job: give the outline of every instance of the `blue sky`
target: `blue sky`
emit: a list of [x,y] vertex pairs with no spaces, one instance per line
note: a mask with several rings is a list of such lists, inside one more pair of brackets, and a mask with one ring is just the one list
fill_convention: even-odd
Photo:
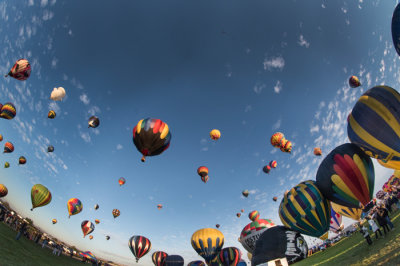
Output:
[[[0,134],[15,145],[14,153],[1,155],[1,162],[10,161],[11,168],[0,169],[2,182],[8,187],[9,194],[6,198],[14,208],[56,237],[101,257],[128,265],[136,264],[127,244],[130,237],[136,234],[147,236],[153,245],[149,255],[141,259],[138,265],[150,265],[152,252],[159,250],[183,256],[186,262],[200,258],[190,245],[190,237],[198,229],[222,224],[220,230],[225,236],[225,246],[236,246],[246,253],[237,240],[243,227],[248,223],[247,212],[258,209],[262,218],[269,218],[279,225],[278,207],[284,191],[305,180],[313,179],[323,156],[315,157],[312,152],[315,146],[321,147],[324,155],[340,144],[347,142],[346,117],[359,96],[374,85],[385,84],[397,89],[399,85],[398,65],[399,61],[391,40],[390,24],[395,1],[296,1],[157,1],[102,1],[18,0],[0,3],[0,72],[7,73],[15,60],[24,57],[32,63],[32,76],[25,82],[4,77],[0,86],[0,103],[13,102],[17,109],[16,119],[0,121]],[[139,120],[147,117],[160,118],[168,124],[172,135],[171,146],[162,155],[148,158],[144,164],[132,141],[132,130]],[[30,188],[38,182],[50,188],[54,200],[48,205],[30,212]],[[281,130],[293,144],[292,154],[283,153],[269,145],[270,135]],[[102,221],[93,232],[94,240],[83,239],[80,224],[85,219]],[[66,201],[74,196],[83,202],[83,212],[68,219]],[[376,164],[376,189],[380,187],[393,172]],[[67,95],[62,102],[54,102],[49,99],[53,87],[65,87]],[[208,184],[202,183],[195,170],[205,164],[210,170]],[[359,76],[363,86],[352,90],[347,83],[351,75]],[[93,115],[100,117],[100,127],[87,129],[87,119]],[[260,169],[271,160],[276,160],[279,166],[266,175]],[[217,143],[209,139],[209,131],[217,127],[223,134]],[[22,155],[28,159],[25,166],[17,166],[17,160]],[[50,121],[46,113],[52,108],[58,116]],[[114,220],[111,213],[114,208],[121,210],[121,216]],[[240,196],[243,189],[251,191],[248,199]],[[122,188],[118,184],[119,176],[128,180]],[[51,155],[46,152],[49,143],[56,149]],[[240,219],[235,216],[241,209],[246,210]],[[59,221],[55,226],[50,223],[53,217]],[[94,212],[93,205],[100,204],[100,209]],[[156,210],[159,203],[165,207],[161,210]],[[111,235],[111,240],[105,241],[105,235]],[[271,201],[275,195],[279,198],[278,202]]]

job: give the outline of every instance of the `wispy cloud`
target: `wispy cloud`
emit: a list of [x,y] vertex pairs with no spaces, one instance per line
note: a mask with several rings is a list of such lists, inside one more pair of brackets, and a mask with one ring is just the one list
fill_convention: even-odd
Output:
[[82,93],[84,94],[81,94],[79,98],[80,98],[80,102],[81,101],[86,105],[88,105],[90,103],[90,99],[89,99],[87,94],[86,93]]
[[257,83],[253,88],[253,90],[256,94],[260,94],[262,91],[266,86],[266,85],[261,83]]
[[279,129],[281,125],[281,119],[280,119],[276,121],[274,125],[273,123],[272,129],[275,130]]
[[264,70],[272,70],[274,69],[281,70],[283,69],[285,65],[285,61],[283,57],[282,56],[278,56],[278,57],[265,58],[264,63],[263,61]]
[[303,47],[309,48],[310,44],[304,37],[305,36],[301,35],[300,34],[298,44]]
[[279,94],[282,89],[282,85],[281,81],[278,80],[274,87],[274,92],[278,94]]
[[117,150],[119,150],[123,149],[123,146],[120,144],[119,143],[116,147]]

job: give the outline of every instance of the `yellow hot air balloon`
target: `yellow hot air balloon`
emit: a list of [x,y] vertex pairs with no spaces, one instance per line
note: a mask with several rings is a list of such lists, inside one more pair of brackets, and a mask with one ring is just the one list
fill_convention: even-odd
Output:
[[52,223],[55,224],[57,223],[57,219],[52,219]]
[[37,184],[33,186],[31,190],[31,196],[32,206],[31,211],[35,208],[44,206],[50,203],[52,198],[50,191],[44,186],[40,184]]
[[199,255],[204,258],[207,264],[210,264],[213,259],[218,255],[222,248],[224,244],[224,235],[219,230],[212,228],[205,228],[196,231],[191,238],[191,242],[192,246]]
[[218,140],[221,136],[221,132],[217,129],[212,129],[214,130],[211,130],[210,134],[210,138],[214,140]]
[[362,212],[362,209],[360,208],[352,208],[340,205],[333,202],[331,202],[331,205],[333,209],[335,212],[352,219],[358,221],[360,220]]
[[378,163],[383,166],[387,168],[395,169],[396,170],[400,170],[400,161],[394,161],[390,160],[386,162],[382,161],[383,160],[378,160]]
[[2,184],[0,184],[0,198],[3,197],[4,197],[8,194],[8,190],[6,186]]

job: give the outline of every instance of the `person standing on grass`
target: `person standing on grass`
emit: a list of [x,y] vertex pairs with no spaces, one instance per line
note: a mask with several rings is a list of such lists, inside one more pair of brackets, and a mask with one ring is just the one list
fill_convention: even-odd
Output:
[[44,248],[44,246],[47,246],[47,242],[48,242],[47,238],[45,238],[42,243],[42,248]]
[[52,254],[55,255],[56,255],[57,251],[57,245],[55,242],[53,245],[53,250]]
[[360,232],[366,240],[369,246],[370,245],[372,244],[372,241],[368,231],[367,228],[363,227],[365,226],[360,225]]
[[389,228],[393,230],[394,226],[389,217],[389,213],[387,209],[382,206],[381,209],[383,213],[383,216],[386,222],[386,223],[391,227]]
[[383,227],[384,232],[385,236],[389,230],[390,230],[386,220],[384,216],[384,211],[380,208],[378,208],[376,212],[376,218],[378,222],[378,224],[382,227]]
[[374,221],[370,216],[366,216],[366,218],[368,222],[371,227],[373,232],[375,233],[376,239],[378,239],[378,231],[381,237],[383,236],[381,231]]
[[27,223],[23,221],[17,234],[16,239],[16,240],[20,240],[18,239],[20,238],[23,233],[24,235],[25,230],[27,226]]

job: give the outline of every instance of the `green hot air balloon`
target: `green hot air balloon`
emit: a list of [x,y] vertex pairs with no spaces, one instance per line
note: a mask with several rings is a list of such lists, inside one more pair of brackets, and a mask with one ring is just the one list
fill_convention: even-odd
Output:
[[44,206],[50,203],[52,198],[50,191],[44,186],[40,184],[37,184],[33,186],[31,190],[31,196],[32,206],[31,211],[35,208]]

